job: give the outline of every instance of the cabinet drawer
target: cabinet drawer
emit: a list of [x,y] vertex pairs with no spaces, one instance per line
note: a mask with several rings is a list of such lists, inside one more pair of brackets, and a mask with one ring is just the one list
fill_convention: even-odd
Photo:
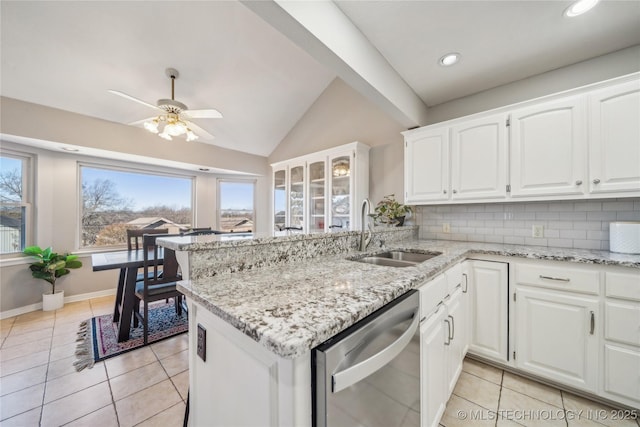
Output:
[[420,296],[420,302],[421,320],[427,318],[443,300],[447,294],[447,281],[445,275],[443,274],[437,276],[432,280],[426,283],[419,288]]
[[515,280],[517,284],[534,286],[588,294],[593,295],[599,295],[599,273],[596,271],[591,271],[586,269],[574,268],[564,266],[517,264],[515,264]]
[[605,293],[607,297],[612,297],[631,300],[634,301],[640,301],[640,269],[636,272],[625,273],[613,272],[607,272],[605,275]]
[[444,274],[446,278],[447,282],[447,294],[452,295],[457,287],[462,285],[462,265],[459,263],[448,269]]
[[622,343],[636,346],[640,346],[640,304],[627,302],[617,301],[614,300],[605,302],[605,339],[615,341]]

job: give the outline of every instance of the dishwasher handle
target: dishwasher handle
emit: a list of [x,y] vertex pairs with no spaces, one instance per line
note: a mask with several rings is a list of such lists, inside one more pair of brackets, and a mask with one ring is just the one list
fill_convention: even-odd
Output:
[[403,350],[413,337],[418,328],[420,320],[417,309],[413,314],[413,320],[409,327],[403,332],[401,336],[383,350],[351,367],[335,373],[332,375],[333,393],[336,393],[345,389],[375,372],[395,358]]

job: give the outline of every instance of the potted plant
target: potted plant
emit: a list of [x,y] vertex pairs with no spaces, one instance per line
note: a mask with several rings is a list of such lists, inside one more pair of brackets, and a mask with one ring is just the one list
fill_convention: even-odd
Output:
[[55,253],[50,246],[44,250],[37,246],[29,246],[24,249],[23,253],[37,259],[37,262],[30,264],[29,268],[34,278],[42,279],[48,282],[52,285],[52,289],[51,293],[43,293],[43,311],[55,310],[63,307],[64,303],[64,290],[56,292],[55,285],[58,278],[70,273],[70,269],[74,269],[82,267],[82,262],[78,260],[78,256],[70,254],[61,254]]
[[382,200],[378,202],[372,215],[376,221],[384,224],[402,226],[404,223],[405,217],[412,212],[412,208],[409,206],[401,204],[395,198],[395,194],[384,196]]

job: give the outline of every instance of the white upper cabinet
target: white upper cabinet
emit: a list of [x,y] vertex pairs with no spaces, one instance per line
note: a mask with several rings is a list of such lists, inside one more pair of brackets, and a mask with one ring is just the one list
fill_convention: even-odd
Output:
[[432,128],[407,136],[405,142],[405,203],[415,203],[444,200],[448,199],[449,180],[448,176],[449,168],[449,127]]
[[640,190],[640,81],[634,81],[595,91],[589,95],[590,107],[590,133],[589,184],[591,192],[596,193],[635,191]]
[[511,197],[566,195],[584,194],[585,184],[586,127],[584,97],[577,96],[536,105],[514,111],[511,116]]
[[507,150],[506,113],[468,121],[452,127],[451,186],[451,200],[506,198],[507,194],[506,188],[507,182]]
[[273,217],[274,231],[291,230],[307,233],[329,231],[344,231],[359,228],[359,207],[363,199],[368,197],[369,163],[369,147],[359,141],[341,146],[278,163],[272,164],[273,178]]
[[530,101],[403,132],[405,139],[405,203],[412,204],[428,203],[433,204],[503,201],[513,200],[526,201],[626,197],[640,197],[640,73]]

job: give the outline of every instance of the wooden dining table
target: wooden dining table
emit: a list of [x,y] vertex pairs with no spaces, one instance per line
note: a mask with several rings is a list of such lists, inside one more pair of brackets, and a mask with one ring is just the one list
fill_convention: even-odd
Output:
[[[113,321],[118,323],[118,343],[129,339],[133,311],[136,305],[135,287],[138,273],[138,269],[144,267],[144,254],[143,250],[123,250],[119,251],[92,254],[92,268],[94,272],[118,269],[120,270],[120,275],[114,308]],[[160,247],[158,253],[160,264],[163,251]],[[149,252],[149,257],[153,260],[153,252]]]

